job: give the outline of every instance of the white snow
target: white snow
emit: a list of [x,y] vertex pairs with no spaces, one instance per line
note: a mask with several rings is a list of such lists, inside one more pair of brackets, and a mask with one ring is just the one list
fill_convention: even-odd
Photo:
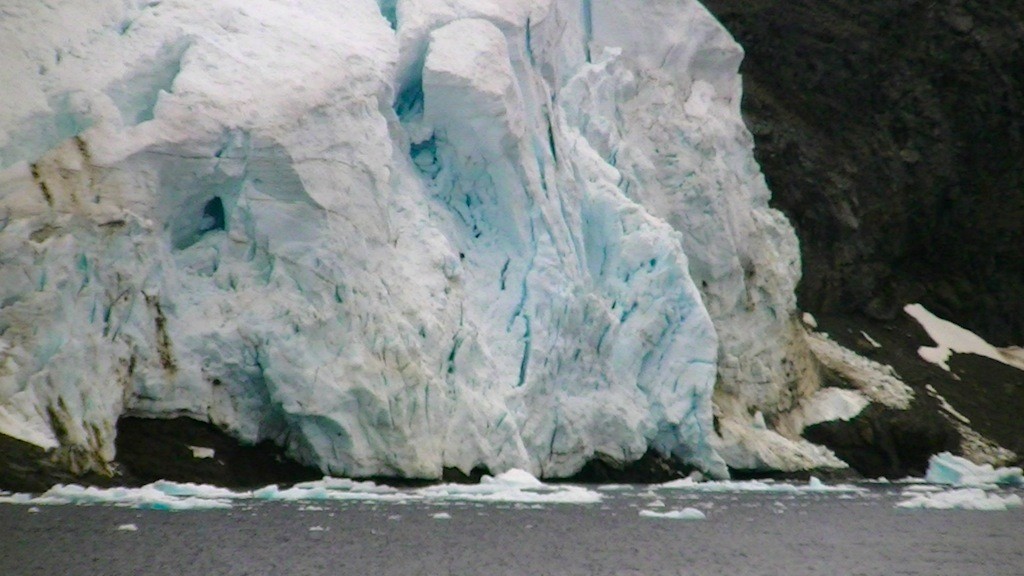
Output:
[[679,510],[666,511],[664,512],[644,509],[639,511],[639,515],[642,517],[664,519],[687,520],[702,520],[706,519],[705,513],[695,508],[689,507]]
[[[831,452],[751,426],[751,407],[772,415],[797,405],[796,383],[812,368],[804,353],[793,295],[800,267],[796,236],[785,218],[773,208],[739,111],[741,49],[697,0],[400,0],[386,19],[377,2],[310,0],[198,0],[57,2],[11,0],[0,17],[0,81],[5,97],[0,114],[0,252],[4,259],[0,288],[0,431],[51,450],[75,471],[110,472],[117,419],[123,414],[160,417],[183,415],[215,423],[244,442],[276,441],[297,459],[334,475],[439,478],[444,468],[524,469],[534,476],[569,476],[595,456],[626,462],[652,449],[681,458],[715,477],[727,477],[727,464],[776,461],[789,468],[840,465]],[[715,439],[711,392],[718,381],[721,419],[732,436]]]
[[810,313],[804,312],[801,317],[803,324],[812,329],[817,329],[818,324],[814,316]]
[[965,416],[950,405],[946,399],[941,395],[937,391],[931,384],[926,384],[926,392],[939,403],[941,409],[960,422],[964,424],[970,424],[970,420]]
[[948,362],[952,353],[973,354],[985,357],[1024,371],[1024,362],[1014,348],[999,350],[974,333],[946,320],[937,317],[919,304],[907,304],[903,309],[921,325],[936,344],[935,346],[923,346],[918,349],[918,354],[927,361],[937,365],[950,372]]
[[881,348],[882,346],[878,341],[873,338],[866,332],[862,330],[860,333],[871,346],[875,348]]
[[1015,467],[996,468],[989,464],[975,464],[967,459],[944,452],[932,456],[929,460],[929,465],[926,474],[926,480],[932,483],[959,486],[973,486],[996,485],[1024,486],[1024,475],[1021,468]]
[[189,446],[189,448],[192,454],[193,458],[200,459],[211,459],[215,457],[215,450],[207,447]]
[[126,523],[118,526],[117,529],[119,531],[127,531],[134,532],[138,530],[137,525],[133,523]]
[[964,488],[933,493],[910,493],[905,495],[910,497],[895,505],[901,508],[954,509],[999,511],[1024,505],[1024,501],[1018,494],[1009,494],[1003,495],[987,492],[979,488]]
[[444,520],[451,519],[452,517],[449,513],[443,512],[439,512],[441,513],[437,513],[431,514],[431,517],[435,519]]

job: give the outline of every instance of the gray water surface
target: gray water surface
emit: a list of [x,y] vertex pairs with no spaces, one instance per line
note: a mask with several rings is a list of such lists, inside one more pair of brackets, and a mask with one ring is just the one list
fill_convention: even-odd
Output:
[[[605,492],[602,503],[533,506],[512,504],[446,503],[315,502],[293,503],[248,501],[228,510],[169,512],[105,506],[48,506],[0,505],[0,576],[169,575],[552,575],[765,575],[935,575],[1024,576],[1024,508],[995,512],[896,509],[900,490],[873,488],[862,494],[692,493],[651,492],[641,486],[626,490]],[[706,512],[706,520],[675,520],[640,517],[639,509],[666,510],[694,507]],[[135,532],[118,528],[133,523]],[[451,518],[434,518],[443,511]]]

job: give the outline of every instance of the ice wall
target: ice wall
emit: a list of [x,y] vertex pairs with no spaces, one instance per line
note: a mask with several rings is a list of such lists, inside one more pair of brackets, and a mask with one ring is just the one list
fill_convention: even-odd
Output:
[[[791,315],[799,262],[795,238],[785,219],[772,210],[739,115],[739,47],[696,1],[445,0],[353,1],[188,0],[83,2],[58,8],[17,0],[0,9],[0,84],[9,100],[0,117],[0,431],[54,449],[74,468],[104,470],[113,457],[114,424],[121,414],[190,416],[213,422],[245,441],[273,439],[298,458],[333,474],[438,477],[444,467],[523,468],[542,476],[570,475],[594,456],[628,462],[653,447],[722,477],[726,463],[751,458],[752,407],[786,411],[798,399]],[[714,432],[712,397],[715,380],[722,434]],[[782,451],[803,449],[784,438]]]

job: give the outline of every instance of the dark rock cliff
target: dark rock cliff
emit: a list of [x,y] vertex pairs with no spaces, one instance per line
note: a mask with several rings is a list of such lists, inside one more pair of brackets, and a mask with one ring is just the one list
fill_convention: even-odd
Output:
[[859,313],[881,320],[893,320],[904,303],[918,301],[934,312],[975,331],[997,346],[1024,343],[1024,140],[1024,3],[1019,0],[866,0],[854,3],[838,0],[704,0],[706,4],[746,49],[744,115],[756,139],[756,154],[773,192],[775,205],[788,215],[800,236],[804,265],[798,294],[801,308],[817,315]]
[[[864,475],[921,474],[929,454],[955,446],[958,435],[930,397],[940,393],[983,435],[1024,457],[1024,373],[977,356],[955,356],[950,373],[920,360],[915,349],[933,342],[901,309],[904,304],[918,301],[937,314],[972,330],[998,346],[1024,344],[1024,4],[1021,0],[866,0],[854,3],[838,0],[703,0],[745,48],[743,113],[756,139],[755,153],[773,193],[773,202],[793,222],[801,242],[803,277],[798,290],[799,307],[818,316],[819,325],[841,343],[896,369],[919,397],[908,413],[873,407],[854,420],[813,427],[806,432],[809,439],[828,445]],[[867,346],[861,335],[870,332],[883,346]]]

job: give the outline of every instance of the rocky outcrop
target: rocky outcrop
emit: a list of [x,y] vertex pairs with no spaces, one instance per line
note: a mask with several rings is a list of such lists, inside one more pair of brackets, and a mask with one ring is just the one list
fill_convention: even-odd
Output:
[[912,405],[909,410],[898,410],[874,404],[849,421],[837,420],[811,425],[804,432],[804,436],[812,442],[828,446],[841,458],[861,474],[869,478],[885,477],[894,478],[908,476],[924,477],[931,455],[945,451],[958,451],[961,439],[953,427],[939,416],[933,406],[925,407]]
[[933,311],[988,338],[995,345],[1024,343],[1024,162],[1024,8],[1018,0],[868,0],[854,4],[837,0],[704,0],[745,49],[743,111],[756,139],[756,154],[773,192],[773,201],[793,222],[801,241],[804,277],[797,293],[802,308],[818,314],[862,313],[877,319],[893,320],[904,302],[920,301]]
[[755,153],[773,193],[773,204],[787,214],[800,237],[803,277],[797,291],[800,308],[812,312],[839,343],[892,368],[918,398],[904,411],[874,405],[852,420],[817,424],[804,431],[805,438],[827,445],[859,472],[868,476],[920,474],[930,452],[959,444],[959,450],[985,462],[1015,458],[985,439],[1021,454],[1024,428],[1014,416],[1024,409],[1024,380],[1020,371],[974,355],[955,356],[950,373],[922,361],[915,350],[932,342],[900,309],[913,301],[1001,346],[1024,343],[1024,232],[1024,10],[1017,0],[960,1],[870,0],[853,5],[835,0],[704,0],[745,48],[743,114],[756,139]]

